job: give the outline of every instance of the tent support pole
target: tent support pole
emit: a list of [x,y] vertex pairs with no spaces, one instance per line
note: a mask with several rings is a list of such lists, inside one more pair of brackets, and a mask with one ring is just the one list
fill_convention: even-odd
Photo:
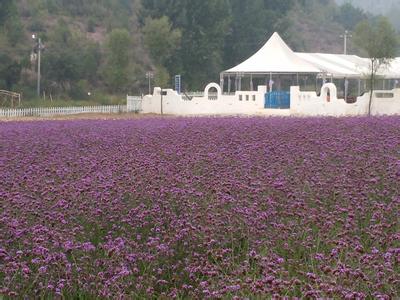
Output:
[[269,88],[269,92],[272,92],[272,72],[270,72]]
[[238,76],[236,73],[235,80],[235,91],[239,90],[237,89],[238,87]]

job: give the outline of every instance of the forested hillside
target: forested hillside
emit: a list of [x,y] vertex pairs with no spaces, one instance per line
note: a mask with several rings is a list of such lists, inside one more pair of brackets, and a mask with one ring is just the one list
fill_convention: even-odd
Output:
[[339,5],[344,5],[342,4],[348,3],[355,7],[360,8],[371,14],[376,15],[380,14],[388,17],[391,21],[397,30],[400,30],[400,17],[399,19],[400,11],[400,0],[336,0]]
[[400,6],[400,0],[336,0],[339,5],[346,3],[352,4],[353,6],[361,8],[368,12],[375,14],[382,14],[384,15],[388,13],[392,8],[396,6]]
[[[87,91],[96,91],[109,94],[143,93],[147,92],[145,73],[153,71],[155,83],[164,87],[171,86],[173,75],[182,74],[184,89],[191,90],[202,89],[205,83],[218,79],[219,72],[240,62],[259,48],[274,31],[278,31],[296,51],[307,51],[342,52],[342,41],[340,37],[345,28],[351,30],[358,22],[366,17],[362,10],[356,9],[350,5],[339,6],[332,0],[158,0],[0,0],[0,88],[24,92],[25,98],[34,97],[36,74],[36,50],[37,42],[30,37],[34,34],[41,37],[45,49],[42,54],[42,89],[56,97],[68,97],[72,99],[81,99],[87,97]],[[350,46],[350,51],[356,51]]]

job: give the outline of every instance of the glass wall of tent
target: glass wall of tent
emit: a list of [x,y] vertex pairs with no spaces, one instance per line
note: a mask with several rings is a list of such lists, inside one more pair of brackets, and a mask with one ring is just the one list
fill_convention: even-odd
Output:
[[[360,78],[326,78],[325,77],[325,82],[333,82],[337,88],[337,97],[340,99],[345,99],[347,103],[353,103],[357,101],[357,97],[361,96],[370,91],[371,87],[370,79]],[[396,88],[400,88],[400,79],[387,79],[379,78],[375,80],[374,90],[391,90]],[[321,77],[317,79],[317,94],[319,94],[322,86],[324,82],[324,79]]]
[[[370,87],[369,80],[354,78],[335,78],[328,76],[324,76],[321,74],[283,74],[269,73],[267,74],[241,74],[237,75],[233,74],[225,74],[221,82],[221,86],[225,94],[232,93],[236,91],[256,91],[258,86],[262,85],[268,87],[268,91],[271,91],[271,84],[272,86],[272,91],[290,91],[290,86],[299,86],[301,91],[314,91],[318,94],[320,93],[322,85],[326,82],[333,82],[337,87],[339,97],[343,98],[347,91],[347,95],[351,97],[357,97],[369,91]],[[400,87],[399,80],[391,79],[377,79],[375,83],[375,90],[389,90],[396,87]]]
[[262,74],[221,74],[221,86],[224,94],[230,94],[236,91],[256,91],[259,86],[267,86],[269,91],[285,91],[289,92],[291,86],[300,86],[300,91],[315,91],[317,87],[317,74],[272,73],[266,73]]
[[[267,86],[268,92],[275,91],[290,92],[290,86],[299,86],[301,91],[315,91],[319,96],[323,84],[327,82],[333,82],[337,88],[337,94],[338,98],[343,99],[348,103],[352,103],[356,102],[358,97],[369,91],[371,85],[369,79],[361,78],[338,78],[324,74],[311,74],[289,73],[279,73],[247,74],[241,73],[235,74],[227,73],[221,75],[221,85],[224,94],[232,94],[238,91],[256,91],[259,85]],[[400,79],[386,79],[378,77],[375,81],[374,90],[391,90],[395,88],[400,88]]]

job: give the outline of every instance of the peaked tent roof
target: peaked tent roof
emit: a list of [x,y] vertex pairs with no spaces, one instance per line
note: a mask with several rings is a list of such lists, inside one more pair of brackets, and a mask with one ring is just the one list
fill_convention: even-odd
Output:
[[287,45],[282,39],[276,31],[263,47],[252,56],[237,66],[223,72],[226,73],[321,73],[320,69],[296,55]]

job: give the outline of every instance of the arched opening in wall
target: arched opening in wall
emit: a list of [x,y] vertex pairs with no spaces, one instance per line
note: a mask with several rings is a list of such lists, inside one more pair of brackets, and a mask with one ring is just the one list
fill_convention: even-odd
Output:
[[329,87],[324,87],[322,91],[321,89],[321,95],[325,95],[325,100],[326,102],[330,102],[331,100],[331,92]]
[[218,91],[216,87],[210,87],[208,90],[208,100],[218,100]]

